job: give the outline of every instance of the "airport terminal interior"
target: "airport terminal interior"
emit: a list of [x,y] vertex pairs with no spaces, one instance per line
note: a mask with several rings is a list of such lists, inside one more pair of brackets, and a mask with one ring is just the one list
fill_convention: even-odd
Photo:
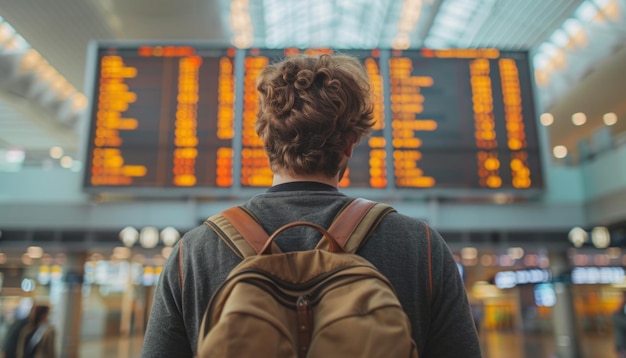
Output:
[[0,0],[0,341],[4,341],[9,327],[27,311],[27,302],[50,304],[59,357],[139,357],[156,283],[170,252],[184,234],[205,219],[270,188],[273,180],[268,161],[254,127],[258,106],[254,79],[266,65],[295,54],[343,53],[359,58],[371,82],[375,123],[371,135],[359,144],[339,187],[344,194],[387,203],[403,214],[423,220],[442,234],[457,261],[475,318],[484,358],[616,358],[614,314],[624,314],[626,241],[626,0]]

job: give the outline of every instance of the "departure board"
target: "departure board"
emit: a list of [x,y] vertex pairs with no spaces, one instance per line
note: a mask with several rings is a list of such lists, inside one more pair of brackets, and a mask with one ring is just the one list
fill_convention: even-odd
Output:
[[241,186],[256,186],[267,187],[271,185],[273,175],[269,167],[269,161],[264,151],[262,143],[255,131],[255,125],[258,108],[258,96],[255,82],[258,75],[263,68],[269,64],[278,62],[286,57],[301,54],[313,55],[338,53],[353,56],[359,59],[366,70],[371,83],[372,94],[374,101],[374,119],[375,123],[370,137],[356,147],[347,169],[339,185],[343,188],[385,188],[387,183],[385,140],[383,134],[384,122],[384,104],[383,83],[379,62],[380,50],[361,50],[305,49],[290,48],[285,50],[253,49],[247,51],[244,63],[243,123],[242,134],[243,147],[242,151]]
[[148,196],[175,192],[184,195],[210,195],[220,193],[230,196],[247,196],[252,192],[271,186],[273,174],[255,127],[258,111],[257,76],[266,65],[297,54],[345,54],[359,58],[369,78],[374,106],[374,126],[372,132],[356,147],[340,187],[347,191],[357,189],[358,195],[411,197],[426,192],[454,194],[510,192],[521,195],[543,187],[530,66],[527,52],[507,52],[494,49],[409,50],[265,49],[237,49],[206,44],[133,44],[109,42],[97,44],[90,49],[90,113],[87,123],[83,188],[89,192],[112,192],[148,188]]
[[234,49],[216,49],[185,46],[142,46],[129,48],[112,46],[99,48],[97,54],[96,79],[94,83],[85,186],[93,187],[231,187],[233,178],[232,171],[235,99]]
[[527,54],[520,52],[503,52],[493,49],[479,50],[434,50],[392,51],[389,60],[389,70],[392,137],[392,155],[394,159],[394,181],[397,188],[458,188],[525,189],[542,187],[538,142],[531,83]]

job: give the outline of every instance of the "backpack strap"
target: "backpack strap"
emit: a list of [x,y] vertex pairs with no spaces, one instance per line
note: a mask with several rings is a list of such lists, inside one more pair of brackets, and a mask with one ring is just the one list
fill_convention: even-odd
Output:
[[[263,247],[269,238],[269,236],[251,212],[240,206],[235,206],[226,210],[219,214],[209,217],[204,223],[213,229],[216,233],[231,249],[238,257],[243,258],[256,255]],[[272,252],[280,252],[279,248],[274,242],[272,245]]]
[[[378,226],[387,214],[396,210],[385,204],[379,203],[365,199],[357,198],[350,202],[336,217],[328,230],[329,234],[343,247],[346,253],[355,253]],[[321,239],[315,249],[321,249],[328,250],[328,242]]]
[[[355,253],[377,227],[385,216],[395,210],[391,206],[360,198],[351,201],[336,217],[328,230],[328,232],[347,253]],[[204,223],[213,229],[216,233],[231,249],[240,258],[257,255],[263,248],[269,237],[253,214],[241,206],[235,206],[207,219]],[[320,240],[315,249],[328,250],[329,243],[325,240]],[[276,243],[272,242],[272,252],[277,253],[282,252]]]

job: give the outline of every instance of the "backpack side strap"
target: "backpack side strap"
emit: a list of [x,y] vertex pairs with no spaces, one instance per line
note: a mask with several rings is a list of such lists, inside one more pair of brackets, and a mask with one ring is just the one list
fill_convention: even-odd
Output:
[[[258,221],[245,208],[238,206],[234,206],[216,215],[209,217],[205,222],[206,225],[212,228],[215,232],[231,249],[238,257],[243,258],[256,255],[262,249],[269,237]],[[273,252],[281,252],[275,243],[272,248]]]
[[[387,214],[396,210],[385,204],[375,202],[361,198],[357,198],[348,204],[339,214],[335,219],[328,230],[329,234],[342,246],[347,253],[355,253],[378,226]],[[315,249],[321,249],[328,250],[328,242],[325,240],[321,240]]]

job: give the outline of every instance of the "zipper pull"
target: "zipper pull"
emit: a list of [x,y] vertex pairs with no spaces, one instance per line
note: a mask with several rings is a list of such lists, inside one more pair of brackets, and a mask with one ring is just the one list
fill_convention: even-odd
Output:
[[310,302],[307,296],[299,296],[296,303],[297,311],[297,321],[299,353],[299,357],[305,357],[309,347],[312,330],[313,326],[312,317],[312,311],[310,306]]

